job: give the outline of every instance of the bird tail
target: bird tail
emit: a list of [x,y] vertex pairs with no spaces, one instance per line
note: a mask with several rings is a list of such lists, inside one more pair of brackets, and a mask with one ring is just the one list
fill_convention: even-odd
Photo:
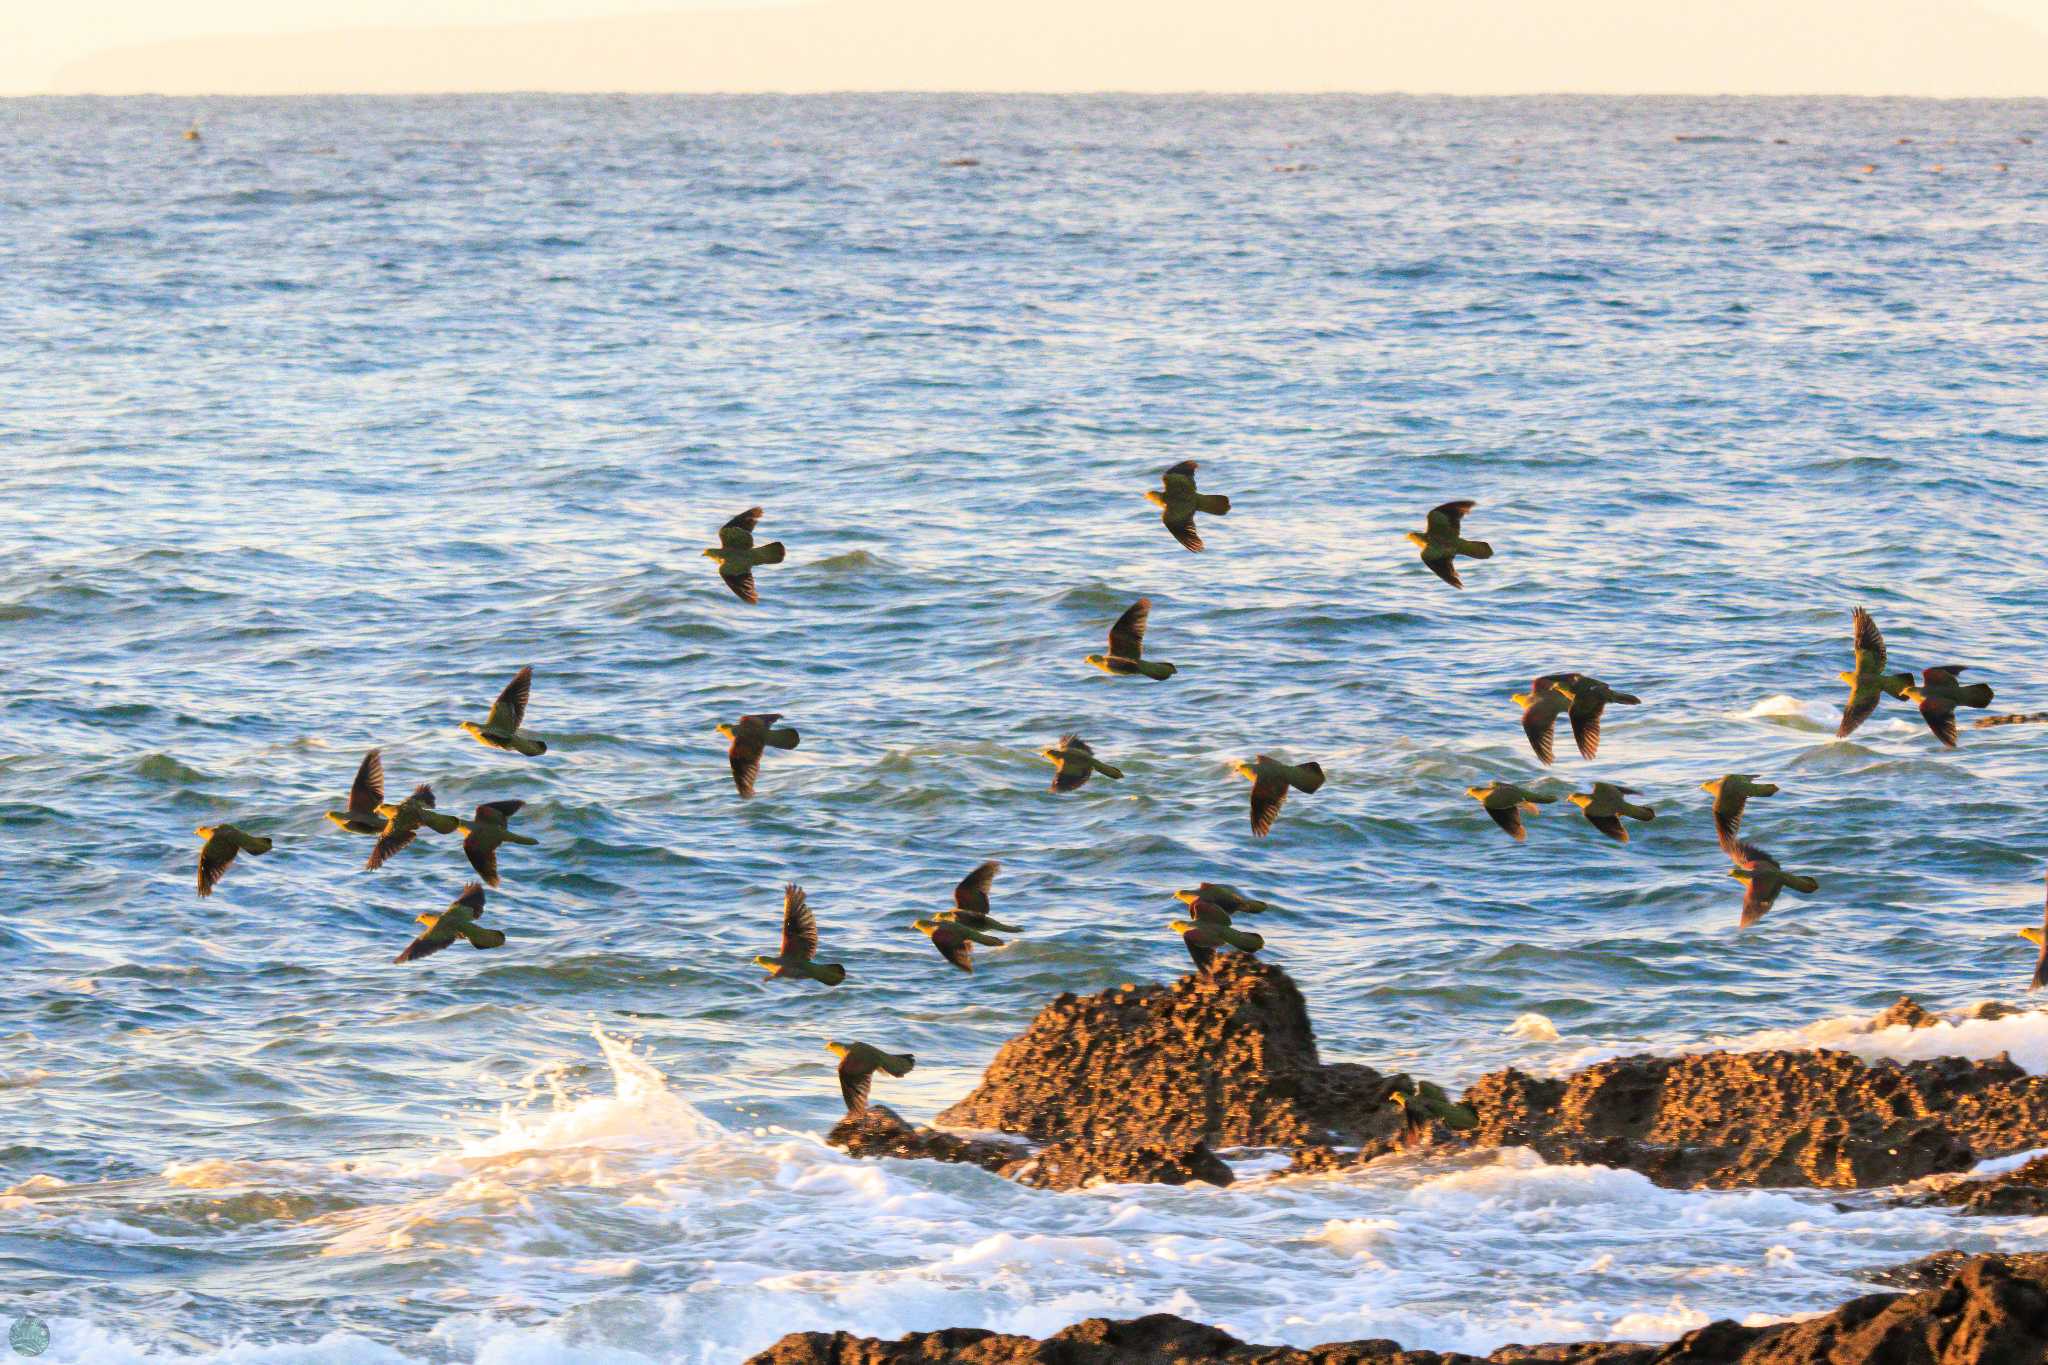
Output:
[[1122,770],[1099,760],[1091,760],[1094,764],[1095,770],[1108,778],[1121,779],[1125,776]]
[[1780,789],[1777,784],[1759,783],[1754,788],[1754,794],[1760,796],[1768,796],[1777,794]]
[[786,550],[782,542],[777,541],[765,543],[754,548],[752,557],[754,564],[778,564],[784,561]]
[[798,747],[800,740],[799,732],[792,728],[779,728],[768,731],[764,739],[764,743],[777,749],[792,750]]
[[1784,879],[1787,885],[1793,889],[1803,894],[1811,894],[1819,890],[1819,882],[1813,877],[1794,874],[1787,874]]
[[1197,510],[1203,513],[1214,515],[1223,515],[1228,513],[1231,506],[1230,499],[1224,495],[1198,495],[1196,499]]
[[1172,676],[1177,670],[1175,665],[1162,661],[1138,660],[1135,665],[1139,671],[1149,678],[1156,680],[1164,680]]
[[516,734],[510,741],[511,748],[526,756],[538,756],[546,753],[548,747],[544,741]]
[[274,841],[268,836],[250,836],[245,850],[253,855],[260,855],[271,851]]
[[1318,762],[1311,761],[1296,766],[1296,770],[1291,776],[1291,784],[1304,793],[1314,793],[1326,782],[1326,775]]
[[539,839],[508,831],[503,836],[505,842],[526,846],[535,846],[539,844]]
[[1486,559],[1492,557],[1493,550],[1489,543],[1481,541],[1472,541],[1460,540],[1457,545],[1457,552],[1467,557],[1478,559]]
[[473,925],[464,927],[464,935],[475,949],[492,949],[501,947],[507,942],[505,933],[495,929]]
[[816,980],[828,986],[837,986],[844,981],[846,974],[843,964],[813,964],[810,975]]
[[1644,821],[1653,820],[1655,813],[1653,807],[1624,804],[1621,810],[1632,818]]
[[1237,930],[1228,926],[1218,926],[1217,931],[1224,941],[1239,950],[1247,953],[1260,951],[1265,945],[1264,937],[1254,932]]
[[891,1075],[899,1078],[907,1074],[914,1068],[915,1060],[913,1054],[895,1054],[881,1053],[878,1065]]
[[1610,695],[1609,700],[1614,703],[1630,705],[1640,704],[1640,699],[1637,695],[1615,692]]
[[1975,708],[1988,707],[1994,698],[1993,689],[1987,684],[1978,683],[1960,688],[1957,695],[1958,704]]
[[1536,806],[1556,803],[1558,799],[1555,795],[1546,796],[1531,793],[1521,804],[1524,809],[1533,810]]

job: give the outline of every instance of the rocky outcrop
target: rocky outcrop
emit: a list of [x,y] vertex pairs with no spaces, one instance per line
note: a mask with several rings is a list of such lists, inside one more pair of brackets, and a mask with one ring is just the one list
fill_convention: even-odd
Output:
[[923,1159],[975,1165],[995,1173],[1030,1156],[1028,1145],[962,1137],[920,1125],[910,1124],[884,1105],[873,1104],[859,1114],[846,1116],[827,1133],[827,1142],[857,1157],[889,1157]]
[[1523,1365],[2041,1365],[2048,1340],[2048,1257],[1992,1256],[1966,1259],[1920,1292],[1873,1294],[1850,1301],[1831,1313],[1803,1322],[1756,1327],[1718,1321],[1665,1345],[1607,1342],[1505,1347],[1485,1357],[1404,1349],[1390,1340],[1369,1340],[1298,1349],[1248,1345],[1219,1330],[1163,1314],[1122,1322],[1091,1318],[1042,1340],[970,1329],[913,1334],[892,1343],[825,1333],[794,1333],[752,1358],[748,1365],[1211,1365]]
[[1897,1002],[1872,1019],[1870,1027],[1875,1030],[1902,1025],[1912,1028],[1929,1027],[1940,1021],[1938,1016],[1928,1011],[1908,995],[1901,995]]
[[1965,1214],[2021,1216],[2048,1216],[2048,1156],[2036,1158],[2017,1168],[1986,1179],[1961,1181],[1908,1201],[1915,1204],[1953,1206]]

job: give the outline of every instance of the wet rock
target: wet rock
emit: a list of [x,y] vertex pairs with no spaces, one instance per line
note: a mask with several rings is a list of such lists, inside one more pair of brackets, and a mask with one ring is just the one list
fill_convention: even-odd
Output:
[[1931,1026],[1939,1021],[1937,1016],[1924,1009],[1908,995],[1901,995],[1898,1001],[1874,1018],[1871,1024],[1873,1031],[1901,1025],[1917,1029]]
[[2048,1215],[2048,1156],[2042,1156],[2014,1169],[1986,1179],[1962,1181],[1906,1201],[1916,1205],[1942,1205],[1955,1207],[1965,1214],[2032,1216]]
[[1389,1340],[1336,1343],[1302,1350],[1248,1345],[1221,1331],[1163,1314],[1127,1321],[1088,1319],[1042,1340],[970,1329],[914,1334],[889,1342],[825,1333],[790,1334],[748,1365],[1210,1365],[1481,1365],[1676,1365],[2041,1365],[2048,1340],[2048,1256],[1988,1256],[1960,1259],[1951,1271],[1928,1272],[1929,1286],[1915,1293],[1878,1293],[1854,1299],[1826,1315],[1802,1322],[1749,1328],[1726,1320],[1710,1324],[1666,1345],[1613,1342],[1504,1347],[1483,1358],[1422,1350],[1405,1351]]
[[2028,1009],[1994,1000],[1979,1002],[1965,1017],[1977,1020],[1994,1020],[2028,1013]]
[[[1901,1264],[1859,1271],[1859,1277],[1875,1283],[1911,1290],[1937,1289],[1945,1286],[1974,1259],[1970,1254],[1954,1249],[1942,1251]],[[2048,1277],[2048,1252],[2031,1253],[2004,1253],[2001,1257],[2015,1270],[2042,1277]]]
[[966,1138],[908,1122],[887,1107],[877,1103],[858,1115],[848,1115],[827,1133],[827,1142],[857,1157],[885,1157],[918,1158],[975,1165],[996,1173],[1030,1155],[1026,1144]]
[[1025,1184],[1052,1189],[1073,1189],[1100,1182],[1182,1184],[1198,1181],[1223,1186],[1235,1180],[1231,1168],[1201,1141],[1178,1149],[1150,1143],[1135,1143],[1119,1135],[1093,1138],[1071,1138],[1045,1147],[1000,1169],[1000,1174]]

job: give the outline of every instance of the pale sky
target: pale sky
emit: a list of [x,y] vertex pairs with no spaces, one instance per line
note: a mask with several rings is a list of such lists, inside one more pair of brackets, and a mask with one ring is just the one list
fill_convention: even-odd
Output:
[[[0,0],[0,95],[54,90],[283,93],[339,89],[1158,89],[1665,90],[2048,95],[2048,70],[2034,89],[2007,41],[2048,42],[2048,0],[1782,0],[1760,10],[1751,0],[1638,0],[1631,11],[1601,0],[1188,0],[1189,21],[1149,0],[949,0],[944,9],[918,9],[913,0]],[[1930,36],[1947,43],[1952,12],[2019,22],[2005,35],[1978,26],[1920,63]],[[1718,23],[1726,50],[1695,51]],[[1043,47],[1035,67],[1028,52],[1004,64],[1006,47]],[[1357,51],[1319,51],[1325,30]],[[662,42],[699,61],[663,62]],[[1514,42],[1538,39],[1522,62]],[[1086,36],[1107,16],[1101,43]]]

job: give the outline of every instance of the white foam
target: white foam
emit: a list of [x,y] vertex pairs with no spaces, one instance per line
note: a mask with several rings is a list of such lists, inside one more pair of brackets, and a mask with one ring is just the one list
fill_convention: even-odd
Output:
[[1526,1012],[1517,1016],[1506,1031],[1507,1036],[1522,1040],[1540,1042],[1557,1042],[1560,1035],[1553,1022],[1542,1013]]

